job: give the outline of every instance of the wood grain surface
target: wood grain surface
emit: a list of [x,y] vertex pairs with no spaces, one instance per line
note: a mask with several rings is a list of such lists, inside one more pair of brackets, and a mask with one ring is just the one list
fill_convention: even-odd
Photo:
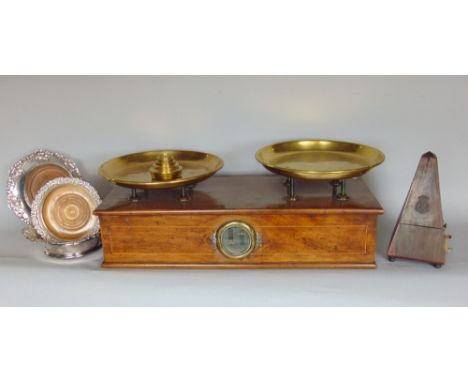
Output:
[[441,265],[445,263],[445,232],[441,201],[437,158],[433,153],[429,152],[422,155],[414,177],[391,238],[387,254],[391,258],[403,258],[427,262],[434,265]]
[[[189,202],[179,202],[176,190],[140,192],[140,200],[133,202],[128,200],[129,190],[115,188],[96,212],[100,219],[105,261],[103,267],[139,267],[168,268],[172,267],[247,268],[295,267],[310,268],[324,267],[363,268],[375,268],[375,241],[377,218],[383,211],[362,180],[349,181],[348,192],[350,200],[346,202],[337,201],[332,195],[332,187],[326,182],[301,182],[298,186],[298,201],[288,202],[281,176],[218,176],[198,185]],[[231,259],[222,255],[216,247],[215,236],[216,230],[225,223],[234,220],[244,221],[255,229],[257,237],[257,247],[250,255],[242,259]]]

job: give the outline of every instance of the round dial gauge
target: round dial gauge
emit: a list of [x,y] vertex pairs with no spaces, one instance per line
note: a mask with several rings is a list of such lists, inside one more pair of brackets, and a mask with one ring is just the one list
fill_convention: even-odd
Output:
[[256,235],[254,229],[246,223],[241,221],[233,221],[225,224],[217,230],[216,237],[217,246],[221,253],[227,257],[233,259],[241,259],[247,256],[255,249],[256,241]]

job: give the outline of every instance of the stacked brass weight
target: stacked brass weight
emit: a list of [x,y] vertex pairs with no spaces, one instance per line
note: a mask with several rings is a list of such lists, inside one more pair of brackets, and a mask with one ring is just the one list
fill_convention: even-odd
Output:
[[181,175],[183,169],[179,162],[175,160],[173,156],[166,152],[165,152],[154,161],[149,170],[154,181],[166,181],[173,180],[177,178]]

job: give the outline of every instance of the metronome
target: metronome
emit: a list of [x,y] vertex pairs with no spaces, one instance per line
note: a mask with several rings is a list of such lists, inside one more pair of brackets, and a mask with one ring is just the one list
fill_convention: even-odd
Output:
[[388,251],[388,259],[394,262],[396,258],[411,259],[429,263],[439,269],[445,262],[445,254],[449,252],[448,241],[452,236],[445,234],[446,225],[444,221],[442,211],[437,158],[432,152],[426,152],[421,158],[415,175],[396,225],[393,232]]

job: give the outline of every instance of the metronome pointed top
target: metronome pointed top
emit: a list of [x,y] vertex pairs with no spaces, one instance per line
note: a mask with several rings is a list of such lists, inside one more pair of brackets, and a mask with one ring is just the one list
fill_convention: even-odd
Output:
[[421,156],[424,158],[435,159],[437,159],[437,157],[433,152],[429,151],[425,153]]

